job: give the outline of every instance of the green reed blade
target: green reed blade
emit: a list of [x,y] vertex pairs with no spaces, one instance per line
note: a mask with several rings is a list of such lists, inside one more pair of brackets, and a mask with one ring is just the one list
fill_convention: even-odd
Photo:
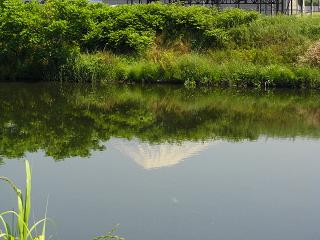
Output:
[[[29,162],[25,160],[26,182],[25,193],[23,197],[22,191],[17,187],[15,183],[8,178],[4,177],[0,177],[0,180],[7,182],[14,190],[17,196],[18,207],[18,211],[8,211],[0,213],[0,222],[4,227],[5,232],[0,231],[0,239],[9,240],[45,240],[46,225],[47,217],[37,222],[29,228],[29,221],[31,206],[31,197],[32,177],[32,173]],[[17,230],[15,231],[10,231],[9,224],[5,221],[4,216],[9,214],[13,214],[17,219]],[[33,238],[32,233],[36,228],[39,224],[43,224],[42,234],[38,236],[34,237]],[[45,214],[47,214],[48,201],[47,200],[46,210]],[[14,232],[16,232],[16,237],[11,234]],[[14,226],[11,226],[13,230],[15,229]]]
[[[31,179],[31,170],[29,162],[26,159],[25,163],[26,171],[26,182],[25,197],[24,202],[25,200],[23,221],[28,225],[29,221],[31,205],[31,184],[32,186]],[[26,229],[23,230],[23,235],[25,238],[25,240],[27,239],[27,236]]]

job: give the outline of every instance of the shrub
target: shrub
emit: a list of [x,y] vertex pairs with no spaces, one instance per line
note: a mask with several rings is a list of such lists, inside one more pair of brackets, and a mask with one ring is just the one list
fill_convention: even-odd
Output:
[[2,78],[13,79],[28,79],[39,80],[45,78],[45,73],[52,72],[56,72],[59,66],[66,63],[67,59],[74,55],[77,45],[70,40],[67,31],[67,23],[61,20],[57,20],[51,17],[47,10],[47,5],[43,6],[35,2],[29,4],[25,4],[19,0],[8,0],[3,2],[0,15],[0,64],[4,69],[9,67],[12,70],[1,76]]

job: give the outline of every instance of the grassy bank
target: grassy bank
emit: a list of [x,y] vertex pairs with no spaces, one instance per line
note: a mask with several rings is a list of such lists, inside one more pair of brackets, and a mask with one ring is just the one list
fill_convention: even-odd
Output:
[[102,4],[90,4],[83,0],[50,0],[44,5],[36,3],[24,4],[19,0],[0,0],[0,81],[33,80],[57,80],[83,82],[167,82],[182,83],[189,87],[201,85],[248,87],[320,88],[320,46],[317,42],[320,37],[320,17],[304,17],[286,16],[266,17],[254,12],[235,9],[220,12],[216,9],[197,6],[191,7],[157,4],[110,7]]
[[230,87],[253,87],[272,88],[276,87],[293,88],[320,88],[320,72],[318,68],[303,65],[289,64],[276,62],[264,63],[256,63],[261,60],[255,58],[260,58],[261,50],[234,50],[205,53],[193,53],[181,54],[170,51],[164,51],[155,57],[149,55],[141,57],[131,58],[100,53],[96,54],[84,54],[79,57],[75,63],[60,71],[59,80],[86,81],[97,81],[133,83],[159,83],[163,82],[170,83],[181,83],[190,88],[196,87],[198,85],[207,86]]

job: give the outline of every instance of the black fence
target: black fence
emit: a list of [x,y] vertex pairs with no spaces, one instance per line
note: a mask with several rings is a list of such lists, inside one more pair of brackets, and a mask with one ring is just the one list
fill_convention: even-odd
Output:
[[[195,5],[199,5],[211,7],[216,7],[222,10],[226,8],[237,8],[251,10],[255,10],[261,13],[269,15],[285,14],[289,15],[300,14],[311,14],[315,12],[319,12],[320,8],[319,0],[280,0],[162,0],[159,2],[170,4],[174,3],[183,5],[188,6]],[[154,2],[154,0],[105,0],[103,1],[111,5],[130,4],[146,4]]]

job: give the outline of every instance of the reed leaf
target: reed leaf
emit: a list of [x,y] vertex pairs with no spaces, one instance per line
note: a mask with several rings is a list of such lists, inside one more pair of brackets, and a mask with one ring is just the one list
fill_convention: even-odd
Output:
[[[28,161],[25,161],[26,173],[26,181],[25,198],[24,200],[25,202],[23,214],[23,221],[28,224],[29,219],[30,215],[31,201],[31,184],[32,186],[31,179],[31,170],[30,165]],[[26,233],[26,229],[23,229],[23,235],[27,240]]]
[[[31,206],[31,195],[32,177],[32,173],[29,162],[26,159],[25,163],[26,181],[25,193],[23,197],[22,192],[13,181],[6,177],[0,177],[0,181],[1,180],[9,184],[13,189],[17,196],[18,211],[7,211],[0,214],[0,223],[2,223],[5,232],[0,230],[0,239],[9,240],[45,240],[45,234],[46,224],[47,218],[42,219],[37,222],[29,227],[29,222]],[[5,221],[4,216],[11,214],[17,218],[17,231],[13,231],[14,230],[14,226],[12,226],[12,231],[10,229],[9,224]],[[41,222],[43,225],[42,234],[38,236],[33,237],[32,233]],[[47,215],[47,209],[48,203],[47,201],[46,210]]]

